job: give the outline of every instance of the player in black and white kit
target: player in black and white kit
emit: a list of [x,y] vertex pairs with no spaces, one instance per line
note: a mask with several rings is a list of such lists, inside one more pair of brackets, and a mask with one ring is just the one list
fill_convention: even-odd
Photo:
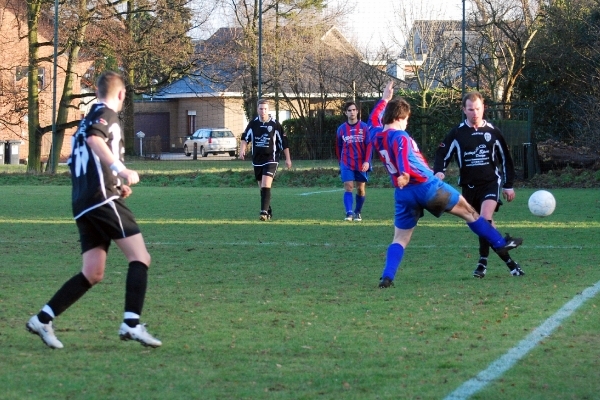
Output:
[[268,100],[264,99],[259,99],[257,103],[257,108],[258,116],[248,124],[241,138],[240,153],[240,159],[245,160],[246,145],[251,144],[252,162],[254,169],[254,173],[260,189],[261,202],[260,221],[266,221],[272,219],[271,198],[271,189],[273,180],[277,170],[281,151],[285,154],[287,168],[291,168],[292,164],[288,145],[287,138],[280,123],[270,117]]
[[[464,197],[482,216],[495,226],[493,222],[493,215],[499,208],[502,203],[500,195],[500,188],[504,198],[510,203],[515,197],[513,186],[515,175],[513,161],[506,142],[499,129],[483,119],[484,107],[484,97],[478,92],[470,92],[465,95],[462,101],[463,109],[467,119],[451,130],[440,145],[436,153],[434,165],[434,173],[439,179],[444,179],[447,167],[454,156],[459,166],[459,183]],[[473,273],[473,277],[484,278],[490,249],[490,245],[485,239],[479,238],[479,245],[480,257],[476,268]],[[513,276],[521,276],[525,274],[518,264],[507,253],[499,255],[507,265]]]
[[147,273],[151,260],[138,226],[132,213],[126,206],[123,199],[132,194],[130,186],[139,182],[138,172],[125,168],[122,157],[124,152],[122,133],[117,112],[121,110],[125,96],[125,82],[119,74],[107,71],[98,78],[96,94],[99,102],[93,105],[90,111],[82,121],[72,140],[72,151],[69,163],[72,179],[72,202],[73,212],[80,235],[83,263],[82,271],[74,276],[63,285],[37,315],[32,316],[25,326],[31,333],[39,335],[45,344],[52,348],[64,348],[54,333],[52,321],[84,295],[89,289],[103,279],[108,251],[112,239],[121,250],[129,262],[126,280],[124,319],[118,334],[122,340],[135,340],[146,346],[155,347],[161,346],[161,341],[151,336],[139,321],[143,306],[147,283]]

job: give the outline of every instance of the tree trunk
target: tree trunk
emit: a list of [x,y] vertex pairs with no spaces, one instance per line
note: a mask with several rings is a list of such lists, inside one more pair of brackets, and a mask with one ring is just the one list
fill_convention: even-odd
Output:
[[34,173],[41,172],[41,153],[42,135],[39,119],[38,73],[38,23],[40,12],[40,2],[36,0],[27,1],[28,31],[28,52],[29,56],[28,65],[28,125],[29,147],[27,171]]

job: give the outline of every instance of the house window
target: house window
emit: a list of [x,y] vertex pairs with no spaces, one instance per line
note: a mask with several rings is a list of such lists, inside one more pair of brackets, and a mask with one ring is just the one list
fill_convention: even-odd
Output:
[[16,67],[15,76],[15,81],[17,81],[17,82],[24,78],[26,78],[28,73],[28,69],[27,67],[19,66],[20,67]]
[[[37,74],[37,80],[38,90],[42,90],[46,87],[45,72],[45,68],[39,67]],[[28,74],[28,67],[24,66],[16,67],[15,76],[15,81],[18,82],[25,78],[27,78]]]
[[38,68],[37,81],[38,79],[38,90],[40,90],[40,91],[44,89],[46,85],[45,78],[45,68]]
[[415,52],[416,54],[420,54],[421,52],[421,50],[420,46],[418,46],[415,48]]
[[191,135],[195,132],[196,128],[196,111],[188,111],[187,120],[187,135]]

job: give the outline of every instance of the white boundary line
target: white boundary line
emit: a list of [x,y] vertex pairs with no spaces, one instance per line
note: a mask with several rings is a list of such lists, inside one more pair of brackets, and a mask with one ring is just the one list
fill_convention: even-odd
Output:
[[309,195],[325,193],[329,193],[342,191],[345,189],[334,189],[336,190],[319,191],[313,192],[309,192],[301,193],[298,195],[302,196],[306,196]]
[[542,340],[547,337],[568,317],[587,300],[595,296],[600,290],[600,280],[594,286],[586,288],[583,292],[577,295],[567,303],[553,315],[531,333],[516,346],[511,349],[505,354],[489,365],[487,369],[481,372],[475,377],[464,383],[454,391],[447,396],[444,400],[453,400],[466,399],[481,390],[508,370],[522,358]]

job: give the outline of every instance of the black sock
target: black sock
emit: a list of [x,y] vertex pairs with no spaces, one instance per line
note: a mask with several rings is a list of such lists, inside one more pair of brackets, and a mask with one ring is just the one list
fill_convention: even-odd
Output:
[[268,210],[270,206],[271,196],[271,188],[268,188],[264,187],[266,188],[261,188],[261,211],[266,211]]
[[485,238],[481,237],[479,237],[479,250],[480,258],[486,258],[486,260],[489,255],[490,249],[490,244]]
[[[147,285],[147,277],[148,267],[143,263],[139,261],[131,261],[129,265],[126,281],[125,306],[125,312],[130,312],[138,315],[141,315],[143,307]],[[124,321],[131,327],[135,327],[139,323],[139,319],[128,319]]]
[[[55,318],[67,309],[85,294],[92,286],[82,273],[80,272],[67,281],[55,294],[47,304],[53,310]],[[38,315],[38,317],[42,323],[47,323],[53,318],[48,314],[42,311]]]

